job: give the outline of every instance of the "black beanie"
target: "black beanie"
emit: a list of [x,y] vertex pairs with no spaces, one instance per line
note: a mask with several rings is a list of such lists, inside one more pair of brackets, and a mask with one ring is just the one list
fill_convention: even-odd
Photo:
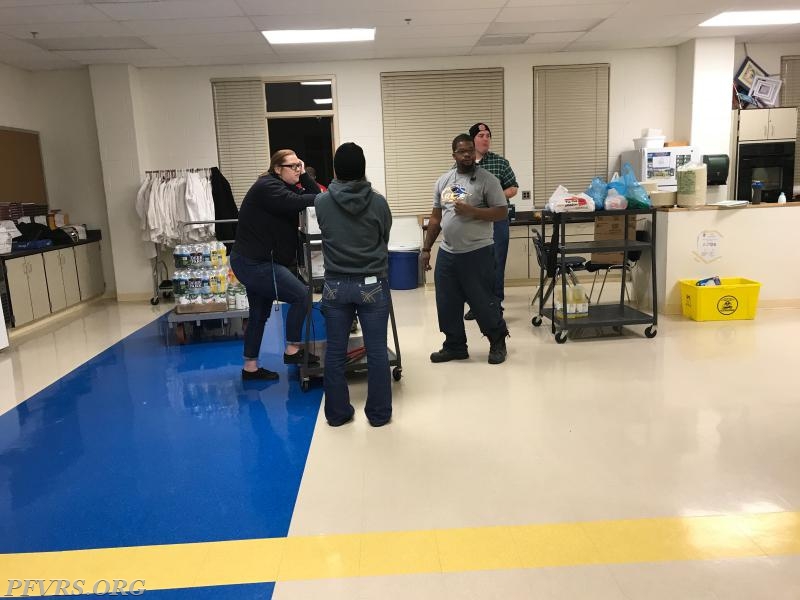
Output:
[[474,139],[480,130],[480,126],[483,126],[488,133],[491,138],[491,131],[488,125],[479,122],[470,127],[469,132],[470,137]]
[[349,142],[339,146],[334,155],[334,167],[336,178],[342,181],[351,181],[363,179],[365,176],[365,167],[366,163],[362,148],[355,143]]

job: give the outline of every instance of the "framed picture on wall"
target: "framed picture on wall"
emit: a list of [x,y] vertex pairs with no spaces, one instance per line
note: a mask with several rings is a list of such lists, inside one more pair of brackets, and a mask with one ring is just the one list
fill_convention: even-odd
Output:
[[778,99],[779,92],[782,85],[782,80],[777,77],[769,77],[755,76],[749,95],[767,106],[775,106]]
[[753,87],[754,81],[756,76],[765,77],[767,76],[767,72],[763,69],[749,57],[746,56],[734,78],[736,85],[748,91]]

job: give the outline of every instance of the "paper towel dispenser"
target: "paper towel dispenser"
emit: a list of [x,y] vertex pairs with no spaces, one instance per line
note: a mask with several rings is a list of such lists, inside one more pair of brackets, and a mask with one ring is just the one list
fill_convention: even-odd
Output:
[[730,164],[729,156],[724,154],[716,155],[703,155],[702,160],[707,166],[707,185],[725,185],[727,182]]

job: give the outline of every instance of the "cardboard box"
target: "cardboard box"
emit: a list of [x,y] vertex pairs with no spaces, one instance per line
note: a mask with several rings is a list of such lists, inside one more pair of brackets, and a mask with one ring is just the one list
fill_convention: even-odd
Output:
[[[625,228],[625,216],[605,216],[596,218],[594,236],[595,241],[616,240],[621,240],[625,239],[624,226]],[[592,253],[591,258],[591,262],[595,264],[621,264],[624,256],[624,252],[607,252],[603,253]],[[636,218],[634,214],[628,217],[628,240],[636,240]]]
[[201,304],[194,304],[176,305],[174,309],[176,314],[197,314],[217,312],[224,312],[228,310],[228,307],[226,303],[216,302],[215,303]]

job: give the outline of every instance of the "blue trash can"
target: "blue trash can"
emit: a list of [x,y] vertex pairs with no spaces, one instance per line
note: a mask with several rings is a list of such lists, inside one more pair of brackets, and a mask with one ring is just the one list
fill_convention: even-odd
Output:
[[403,290],[414,289],[418,287],[419,277],[419,260],[420,248],[418,244],[393,244],[389,246],[388,259],[389,266],[388,271],[388,277],[390,289],[395,290]]

